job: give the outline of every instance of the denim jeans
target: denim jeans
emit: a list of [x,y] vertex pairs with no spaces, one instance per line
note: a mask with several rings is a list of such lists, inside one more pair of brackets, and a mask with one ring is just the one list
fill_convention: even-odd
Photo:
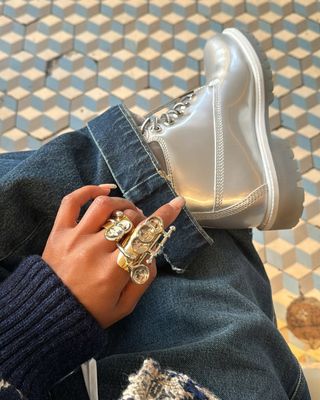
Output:
[[[144,358],[151,357],[160,362],[162,367],[185,373],[223,399],[249,400],[254,399],[310,399],[306,382],[298,362],[275,326],[270,284],[262,264],[252,244],[252,230],[221,230],[201,228],[185,207],[174,223],[177,229],[165,246],[163,254],[157,257],[158,275],[131,315],[105,330],[105,344],[97,358],[100,400],[116,400],[128,382],[128,375],[140,368]],[[124,106],[115,106],[89,122],[85,128],[59,136],[35,151],[7,153],[0,156],[0,203],[1,209],[0,230],[0,279],[5,279],[14,269],[22,258],[30,254],[42,254],[62,197],[82,185],[114,182],[119,186],[111,195],[125,197],[132,201],[148,215],[176,195],[169,182],[161,175],[160,166],[144,141],[131,115]],[[80,368],[56,384],[50,395],[55,400],[88,400]]]

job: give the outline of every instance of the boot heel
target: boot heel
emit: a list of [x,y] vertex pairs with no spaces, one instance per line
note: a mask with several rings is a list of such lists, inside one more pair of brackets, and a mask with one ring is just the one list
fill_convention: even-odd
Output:
[[293,152],[286,141],[271,135],[270,145],[277,174],[279,189],[279,205],[276,218],[272,226],[267,230],[287,229],[291,228],[297,224],[302,213],[303,209],[304,195],[304,191],[302,187],[300,187],[298,182],[301,180],[301,175],[299,171],[297,162],[294,158]]
[[274,97],[273,92],[273,83],[272,72],[270,64],[266,55],[261,45],[255,37],[250,33],[241,29],[238,29],[249,41],[256,53],[262,66],[264,79],[264,84],[266,99],[266,104],[270,105],[273,101]]

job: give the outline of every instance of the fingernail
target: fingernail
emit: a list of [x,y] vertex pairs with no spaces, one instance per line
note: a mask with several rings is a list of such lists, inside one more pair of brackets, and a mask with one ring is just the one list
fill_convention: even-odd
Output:
[[182,196],[178,196],[176,197],[169,202],[169,204],[175,208],[180,209],[185,205],[185,200]]
[[143,210],[136,206],[136,209],[142,213],[143,215]]
[[111,183],[106,183],[108,184],[100,184],[99,186],[103,188],[106,188],[115,189],[119,187],[115,184]]

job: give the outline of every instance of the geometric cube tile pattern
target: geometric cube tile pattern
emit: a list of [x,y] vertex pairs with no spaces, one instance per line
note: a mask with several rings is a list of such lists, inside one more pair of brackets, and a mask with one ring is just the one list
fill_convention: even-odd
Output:
[[[255,244],[271,281],[276,312],[282,328],[287,305],[301,293],[320,299],[320,40],[320,2],[316,0],[254,1],[174,0],[78,0],[1,0],[0,8],[0,152],[36,149],[57,135],[83,126],[88,119],[119,102],[125,102],[132,111],[142,115],[163,103],[204,82],[203,65],[203,48],[206,40],[227,27],[235,26],[250,31],[259,41],[266,52],[274,73],[275,97],[270,109],[270,118],[273,134],[289,141],[303,175],[301,183],[306,191],[304,210],[300,223],[293,230],[273,232],[254,231]],[[320,361],[320,352],[306,350],[297,339],[293,342],[286,336],[296,353],[312,361]]]

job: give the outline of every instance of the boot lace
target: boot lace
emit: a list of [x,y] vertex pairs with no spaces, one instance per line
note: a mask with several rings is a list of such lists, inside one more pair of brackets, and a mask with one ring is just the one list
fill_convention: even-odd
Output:
[[[184,115],[186,109],[190,106],[192,98],[195,96],[195,90],[192,91],[184,94],[184,95],[172,100],[164,106],[162,105],[157,109],[152,111],[149,116],[147,115],[145,119],[140,128],[143,134],[147,132],[152,132],[159,133],[163,130],[163,125],[168,126],[173,125],[177,120],[179,118]],[[167,112],[162,113],[160,117],[153,114],[166,106],[167,107],[174,102],[179,99]]]

